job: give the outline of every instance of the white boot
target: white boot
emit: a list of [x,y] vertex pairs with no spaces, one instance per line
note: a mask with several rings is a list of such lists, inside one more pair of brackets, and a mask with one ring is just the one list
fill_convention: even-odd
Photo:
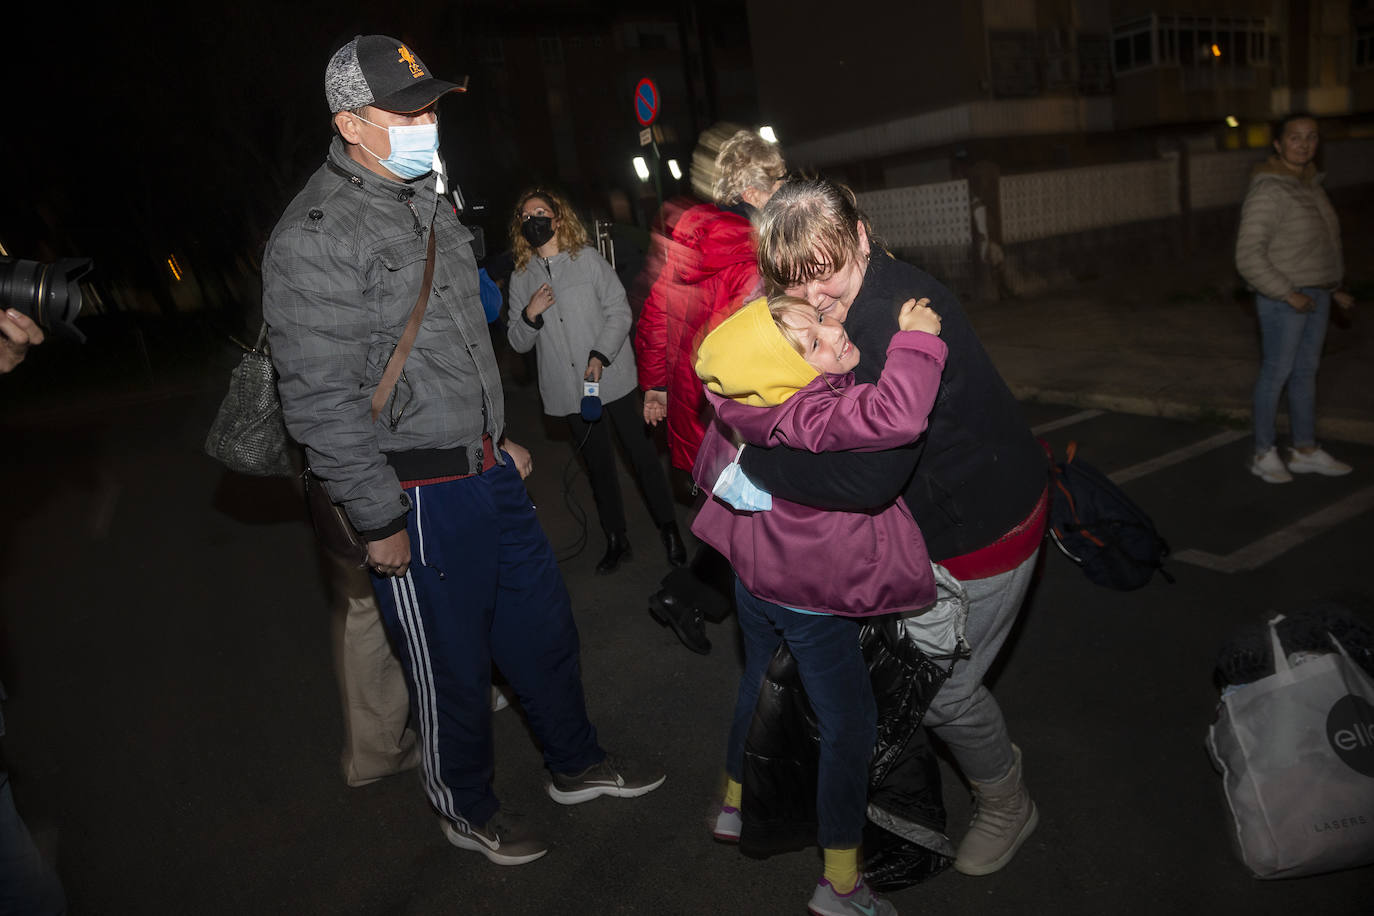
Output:
[[971,782],[974,793],[975,812],[968,831],[958,847],[954,868],[961,873],[969,875],[986,875],[998,871],[1007,864],[1038,824],[1038,811],[1026,788],[1022,777],[1021,750],[1013,744],[1014,762],[1010,771],[1000,779],[989,783]]

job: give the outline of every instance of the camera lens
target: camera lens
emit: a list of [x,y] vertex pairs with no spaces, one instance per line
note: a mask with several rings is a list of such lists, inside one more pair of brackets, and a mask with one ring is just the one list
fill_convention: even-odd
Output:
[[60,259],[52,264],[20,259],[0,259],[0,308],[14,308],[31,318],[47,331],[63,325],[81,337],[73,324],[81,309],[80,279],[91,270],[92,262],[86,258]]

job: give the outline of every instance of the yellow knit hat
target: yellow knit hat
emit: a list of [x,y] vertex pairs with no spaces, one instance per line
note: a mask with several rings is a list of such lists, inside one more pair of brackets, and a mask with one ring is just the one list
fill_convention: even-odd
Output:
[[729,317],[705,338],[700,345],[695,366],[698,375],[712,392],[750,406],[768,407],[780,404],[817,377],[819,372],[810,366],[776,327],[766,299],[760,298],[751,302]]

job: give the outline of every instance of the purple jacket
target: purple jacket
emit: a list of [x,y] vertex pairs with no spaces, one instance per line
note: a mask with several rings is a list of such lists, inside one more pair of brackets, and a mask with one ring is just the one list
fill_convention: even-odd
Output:
[[[928,555],[919,529],[902,499],[877,512],[827,511],[774,498],[772,510],[744,513],[711,496],[703,504],[692,525],[693,533],[728,558],[745,588],[755,596],[783,606],[853,617],[863,617],[922,608],[934,602],[935,590]],[[875,385],[856,385],[852,376],[820,376],[777,407],[752,407],[706,392],[714,413],[692,471],[697,484],[709,493],[721,470],[735,458],[736,446],[729,435],[732,427],[748,443],[767,447],[784,445],[811,450],[877,450],[901,446],[916,440],[926,427],[946,355],[946,346],[936,335],[901,331],[892,337],[883,374]]]

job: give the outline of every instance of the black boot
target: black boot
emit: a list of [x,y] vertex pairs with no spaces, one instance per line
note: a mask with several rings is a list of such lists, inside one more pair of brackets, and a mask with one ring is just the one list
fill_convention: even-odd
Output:
[[632,558],[632,552],[625,532],[608,534],[607,539],[607,548],[605,553],[594,569],[597,574],[608,574],[616,570],[622,561]]
[[686,549],[676,522],[668,522],[660,528],[661,535],[668,561],[674,567],[682,567],[686,565],[687,559]]
[[662,588],[649,598],[649,610],[652,617],[662,625],[671,627],[684,646],[695,653],[704,655],[710,652],[711,644],[704,631],[703,619],[699,610]]

